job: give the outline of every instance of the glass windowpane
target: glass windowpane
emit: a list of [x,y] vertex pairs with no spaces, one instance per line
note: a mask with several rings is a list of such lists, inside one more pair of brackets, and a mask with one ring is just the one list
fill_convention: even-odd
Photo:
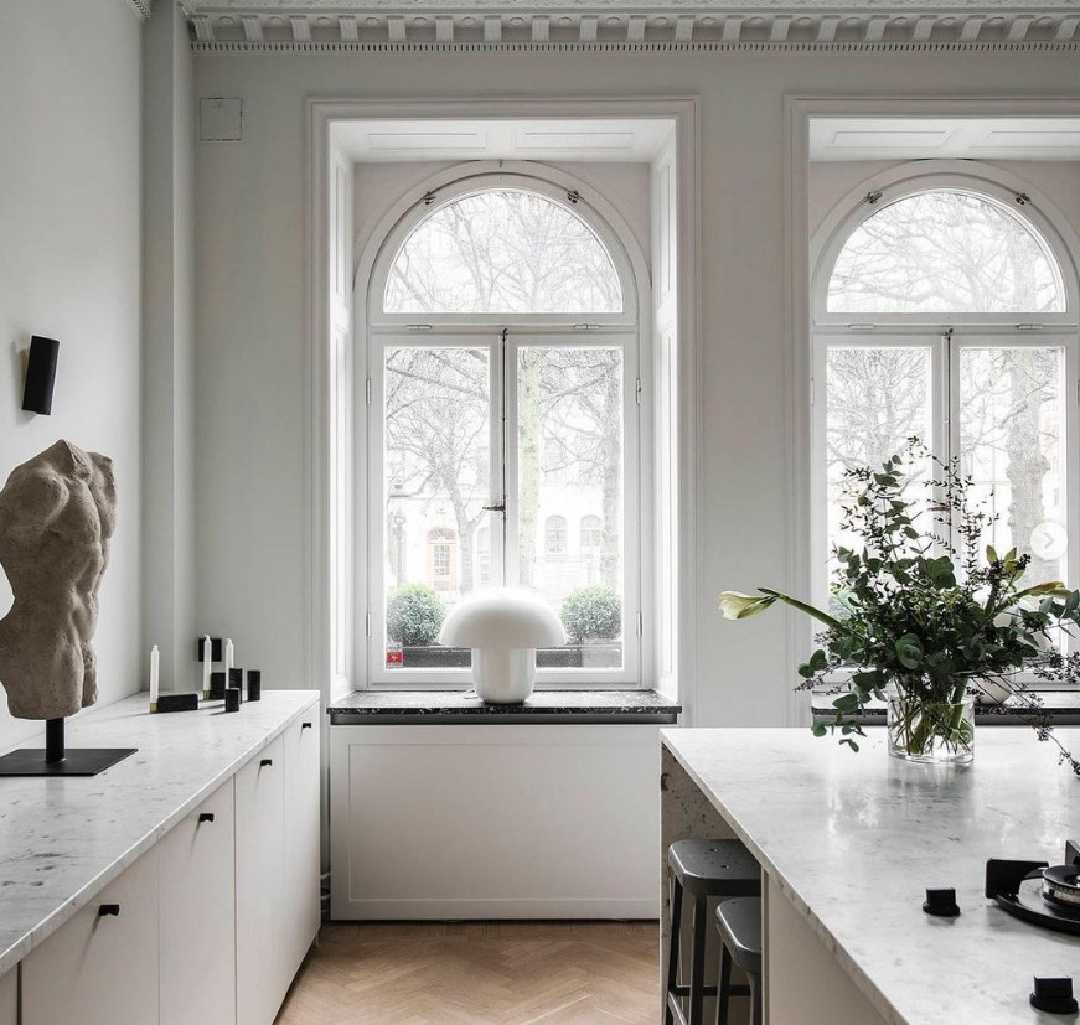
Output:
[[[618,670],[623,665],[624,609],[624,479],[623,352],[618,348],[574,348],[530,346],[518,351],[518,578],[522,585],[536,589],[560,612],[571,639],[565,650],[538,653],[538,665]],[[595,536],[579,531],[573,548],[568,523],[588,523]]]
[[831,312],[928,313],[933,312],[976,313],[1060,312],[1066,309],[1065,292],[1057,262],[1047,243],[1026,218],[990,197],[952,189],[935,189],[909,195],[883,207],[857,226],[846,241],[834,265],[828,288],[827,309]]
[[[927,347],[833,347],[826,351],[826,511],[830,588],[835,564],[832,554],[833,546],[854,546],[858,540],[845,535],[840,526],[843,516],[843,471],[857,466],[878,466],[906,447],[909,438],[918,437],[929,446],[932,437],[931,418],[931,350]],[[915,499],[922,490],[913,481],[911,495]]]
[[383,308],[386,313],[443,313],[466,314],[501,313],[611,313],[623,310],[621,284],[609,251],[589,225],[567,207],[541,194],[522,189],[489,189],[453,201],[435,210],[408,235],[392,263],[385,290]]
[[384,526],[386,541],[385,591],[387,666],[410,668],[451,668],[471,665],[471,652],[443,648],[435,642],[444,615],[456,601],[490,578],[491,515],[482,508],[491,502],[490,443],[491,416],[489,350],[485,347],[409,347],[389,347],[385,352]]
[[998,519],[992,531],[992,542],[1001,553],[1014,547],[1033,556],[1025,581],[1031,584],[1067,578],[1067,522],[1064,453],[1065,436],[1064,413],[1065,354],[1061,347],[963,347],[959,354],[960,448],[962,471],[975,479],[975,494]]

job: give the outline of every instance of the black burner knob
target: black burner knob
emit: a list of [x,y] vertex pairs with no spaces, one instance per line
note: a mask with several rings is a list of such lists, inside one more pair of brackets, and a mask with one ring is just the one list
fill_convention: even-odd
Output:
[[1052,1014],[1065,1015],[1076,1014],[1080,1008],[1073,994],[1073,981],[1071,977],[1057,978],[1043,978],[1035,977],[1032,992],[1029,999],[1031,1006],[1037,1010]]
[[957,917],[960,913],[960,909],[956,902],[956,892],[954,888],[943,888],[941,889],[927,889],[923,910],[928,914],[935,917]]

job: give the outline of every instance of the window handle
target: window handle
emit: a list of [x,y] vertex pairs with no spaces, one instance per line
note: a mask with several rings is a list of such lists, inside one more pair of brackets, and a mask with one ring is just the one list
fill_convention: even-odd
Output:
[[505,500],[496,504],[486,505],[482,506],[482,511],[488,511],[501,513],[505,514],[506,510]]
[[98,917],[105,917],[109,916],[116,917],[120,915],[120,904],[103,904],[99,906],[98,913]]
[[202,812],[198,818],[198,824],[207,823],[213,823],[215,819],[214,813],[208,812]]

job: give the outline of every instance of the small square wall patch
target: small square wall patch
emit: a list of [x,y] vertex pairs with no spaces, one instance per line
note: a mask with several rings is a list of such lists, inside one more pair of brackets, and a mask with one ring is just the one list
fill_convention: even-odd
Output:
[[200,141],[242,141],[242,115],[243,101],[239,98],[204,97],[200,99],[199,123]]

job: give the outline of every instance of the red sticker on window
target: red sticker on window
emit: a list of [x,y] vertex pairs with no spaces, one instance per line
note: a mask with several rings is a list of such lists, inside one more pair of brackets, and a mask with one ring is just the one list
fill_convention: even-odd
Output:
[[399,666],[403,665],[404,658],[402,649],[400,645],[388,647],[386,655],[386,666]]

